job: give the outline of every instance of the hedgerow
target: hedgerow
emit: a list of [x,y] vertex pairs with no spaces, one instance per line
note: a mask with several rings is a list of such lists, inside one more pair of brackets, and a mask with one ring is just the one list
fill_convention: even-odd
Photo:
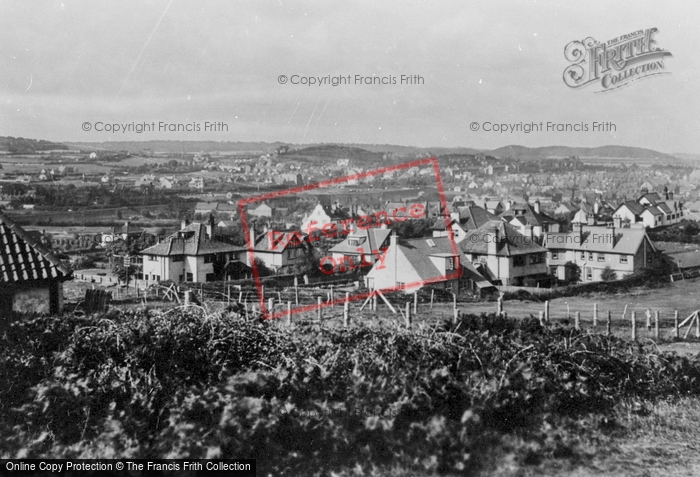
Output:
[[370,474],[397,467],[427,473],[473,474],[487,467],[504,438],[515,437],[529,443],[521,463],[537,463],[532,454],[564,459],[576,455],[564,429],[577,426],[596,415],[610,425],[615,406],[625,400],[649,404],[656,401],[700,394],[700,360],[661,354],[650,345],[632,344],[616,338],[585,334],[565,327],[541,327],[535,319],[515,320],[493,316],[463,316],[458,323],[417,330],[371,328],[357,325],[345,330],[309,325],[290,331],[273,323],[245,322],[232,313],[207,316],[192,308],[167,311],[140,310],[93,317],[47,317],[14,323],[3,337],[0,359],[0,453],[2,457],[256,458],[261,475],[325,475],[354,468]]

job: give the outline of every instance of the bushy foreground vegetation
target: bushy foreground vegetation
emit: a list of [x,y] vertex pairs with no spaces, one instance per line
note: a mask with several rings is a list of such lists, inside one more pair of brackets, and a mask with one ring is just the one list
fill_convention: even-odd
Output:
[[581,334],[562,327],[542,328],[536,320],[510,320],[487,316],[462,318],[458,324],[411,331],[354,326],[347,330],[331,330],[307,324],[289,332],[278,324],[243,322],[233,314],[206,316],[194,309],[146,310],[84,318],[70,316],[43,318],[13,324],[0,343],[0,457],[257,458],[260,475],[328,475],[333,471],[385,474],[400,469],[421,474],[473,474],[490,467],[507,446],[519,465],[536,465],[542,458],[577,460],[576,435],[587,432],[609,432],[619,428],[613,408],[625,400],[641,412],[655,401],[700,394],[700,360],[660,354],[653,345],[632,344],[615,338]]

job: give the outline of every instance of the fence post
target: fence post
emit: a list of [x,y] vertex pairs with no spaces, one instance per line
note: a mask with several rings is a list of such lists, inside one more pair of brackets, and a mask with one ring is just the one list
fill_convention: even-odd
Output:
[[321,297],[317,297],[317,320],[320,322],[322,320],[321,301]]
[[632,341],[636,341],[637,336],[636,335],[636,311],[632,311],[631,320],[631,327]]
[[651,313],[649,309],[647,309],[646,314],[646,323],[647,331],[651,331]]
[[433,308],[434,296],[434,289],[431,289],[431,297],[430,306],[431,310]]
[[545,312],[541,311],[539,313],[539,321],[541,326],[544,326],[544,313]]
[[296,275],[294,278],[295,297],[295,303],[297,307],[299,305],[298,290],[298,278]]
[[453,293],[453,323],[456,324],[458,320],[459,313],[458,311],[456,298],[456,294]]
[[287,325],[290,326],[291,326],[291,301],[288,301],[287,304]]
[[502,298],[500,295],[497,302],[497,314],[500,318],[503,314],[503,305]]
[[405,323],[406,328],[410,328],[411,326],[411,311],[410,302],[406,302],[406,306]]
[[548,299],[546,302],[545,300],[544,316],[545,322],[549,322],[550,320],[550,316],[549,307],[550,305]]
[[606,331],[606,335],[609,336],[611,335],[611,311],[608,310],[607,314]]
[[696,338],[700,338],[700,315],[699,313],[696,317]]
[[184,303],[185,305],[189,305],[190,303],[190,293],[192,293],[188,290],[189,291],[185,291],[184,298]]
[[576,330],[580,330],[580,313],[578,310],[575,315],[575,328]]
[[413,310],[414,315],[417,314],[418,298],[417,292],[414,292],[414,296]]
[[598,321],[598,304],[596,303],[594,303],[593,312],[593,327],[597,327]]
[[350,318],[349,317],[349,303],[348,299],[349,297],[349,293],[346,293],[346,298],[344,303],[343,316],[343,323],[345,328],[347,328],[348,327]]
[[676,310],[674,313],[674,336],[677,340],[679,337],[679,323],[678,319],[679,315],[679,312]]
[[659,311],[657,310],[654,315],[654,331],[655,339],[658,339],[659,337]]
[[273,299],[272,297],[268,299],[268,313],[273,313],[274,309],[274,297]]

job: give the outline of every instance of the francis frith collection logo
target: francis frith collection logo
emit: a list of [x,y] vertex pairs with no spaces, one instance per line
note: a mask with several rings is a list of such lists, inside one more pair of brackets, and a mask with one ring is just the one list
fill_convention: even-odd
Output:
[[573,41],[566,45],[564,51],[565,59],[571,63],[564,71],[563,79],[566,85],[572,88],[578,88],[593,84],[599,85],[596,93],[611,91],[630,84],[634,81],[656,75],[669,74],[663,59],[672,56],[671,53],[657,46],[654,37],[658,30],[657,28],[650,28],[622,35],[606,42],[601,42],[589,37],[581,41]]

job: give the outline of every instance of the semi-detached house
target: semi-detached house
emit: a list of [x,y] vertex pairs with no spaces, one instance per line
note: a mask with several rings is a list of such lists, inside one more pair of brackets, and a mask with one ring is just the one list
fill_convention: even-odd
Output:
[[583,282],[601,281],[603,272],[607,268],[615,272],[617,279],[622,278],[640,269],[657,267],[660,263],[659,254],[643,228],[621,228],[621,217],[616,217],[612,225],[574,225],[574,232],[559,234],[550,233],[545,236],[544,245],[548,251],[548,263],[550,274],[555,276],[560,280],[570,281],[579,278]]

